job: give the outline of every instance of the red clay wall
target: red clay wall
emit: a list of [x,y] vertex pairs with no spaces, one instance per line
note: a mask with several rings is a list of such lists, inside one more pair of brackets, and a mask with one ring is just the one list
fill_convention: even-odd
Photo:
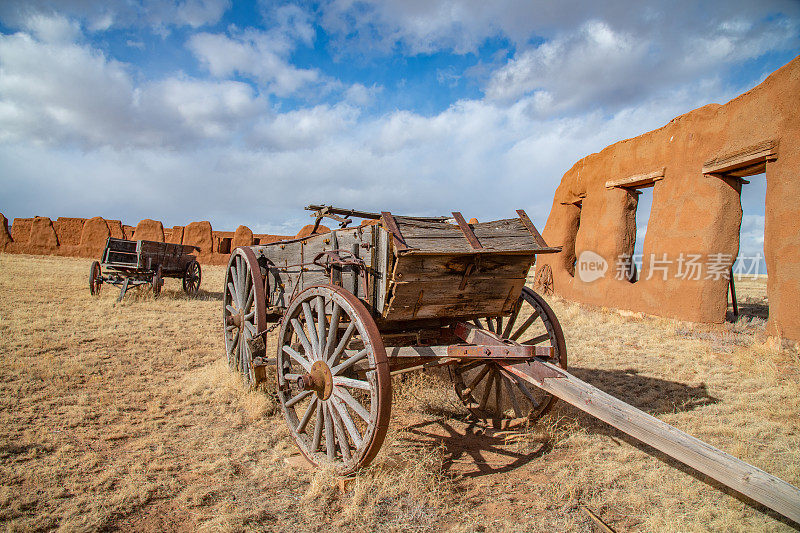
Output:
[[79,244],[84,223],[86,222],[86,218],[76,218],[60,217],[52,223],[60,245],[74,246]]
[[[214,243],[219,241],[219,236],[230,238],[237,246],[252,245],[254,237],[250,229],[242,225],[234,232],[214,232],[209,221],[189,223],[186,227],[177,226],[165,231],[162,222],[148,219],[143,220],[135,227],[124,225],[118,220],[105,220],[101,216],[88,219],[76,218],[60,218],[54,222],[45,217],[14,219],[14,223],[10,228],[6,218],[0,212],[0,251],[12,253],[55,255],[94,258],[99,259],[104,249],[108,237],[164,241],[198,246],[201,250],[197,255],[200,262],[206,264],[226,264],[230,253],[219,253]],[[292,236],[260,234],[255,237],[263,244],[289,238]]]
[[[768,77],[761,85],[723,105],[711,104],[676,118],[660,129],[617,143],[578,161],[561,179],[543,235],[548,244],[564,246],[560,254],[538,256],[537,267],[551,265],[555,292],[577,301],[700,322],[724,322],[728,284],[726,277],[715,279],[707,264],[727,255],[732,259],[738,255],[741,218],[740,185],[737,179],[702,173],[703,165],[763,143],[773,146],[777,158],[766,162],[765,252],[768,275],[769,320],[768,333],[800,341],[800,206],[797,201],[800,196],[800,56]],[[646,234],[641,278],[635,283],[615,278],[619,254],[630,253],[635,232],[636,197],[631,188],[607,187],[605,182],[656,171],[664,167],[664,178],[654,183],[652,209]],[[574,274],[574,260],[589,250],[605,259],[609,270],[600,278],[589,282]],[[706,269],[700,279],[687,278],[685,265],[681,273],[680,254],[686,259],[691,254],[701,254]]]

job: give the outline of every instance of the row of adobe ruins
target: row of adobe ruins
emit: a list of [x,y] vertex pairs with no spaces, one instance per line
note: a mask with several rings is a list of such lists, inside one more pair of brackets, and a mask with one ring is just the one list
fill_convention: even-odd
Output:
[[[197,255],[200,262],[207,264],[223,264],[227,262],[230,252],[237,247],[269,243],[291,237],[277,235],[255,234],[246,226],[239,226],[236,231],[214,231],[209,221],[193,222],[187,225],[164,228],[162,222],[148,219],[140,221],[135,227],[123,224],[118,220],[110,220],[98,217],[88,219],[60,217],[54,221],[47,217],[15,218],[10,226],[7,219],[0,212],[0,251],[11,253],[55,255],[78,257],[99,258],[109,237],[193,245],[199,249]],[[308,226],[300,231],[308,233],[312,227]]]

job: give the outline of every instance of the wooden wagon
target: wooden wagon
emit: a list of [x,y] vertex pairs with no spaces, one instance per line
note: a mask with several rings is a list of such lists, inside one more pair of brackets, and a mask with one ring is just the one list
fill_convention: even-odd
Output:
[[[800,516],[800,491],[777,478],[732,457],[599,390],[566,372],[567,349],[558,319],[546,301],[524,284],[537,254],[560,251],[546,244],[523,210],[514,218],[469,225],[457,211],[450,217],[422,218],[363,212],[311,205],[317,216],[316,228],[324,215],[340,221],[341,228],[324,234],[235,249],[227,266],[223,302],[224,341],[229,364],[250,385],[264,379],[266,365],[275,364],[278,397],[291,434],[305,458],[314,465],[329,464],[345,475],[369,463],[377,455],[388,429],[391,407],[391,375],[437,366],[447,366],[460,399],[475,418],[500,429],[523,425],[545,414],[558,397],[797,521]],[[275,358],[266,355],[266,333],[279,328]],[[361,225],[349,228],[352,216],[366,219]]]
[[184,291],[188,294],[194,294],[199,290],[202,274],[200,266],[192,252],[198,249],[193,246],[143,240],[128,240],[109,237],[100,261],[94,261],[90,267],[89,284],[90,294],[99,295],[103,284],[107,283],[120,287],[120,294],[118,300],[122,300],[128,288],[150,283],[155,297],[160,294],[164,278],[168,277],[181,279]]

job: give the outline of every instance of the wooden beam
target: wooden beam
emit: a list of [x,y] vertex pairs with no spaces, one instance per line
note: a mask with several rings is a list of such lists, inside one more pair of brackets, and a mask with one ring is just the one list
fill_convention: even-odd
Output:
[[644,187],[652,185],[657,181],[663,179],[665,175],[665,167],[663,167],[653,172],[642,174],[638,174],[619,179],[610,180],[605,183],[605,188],[611,188],[618,187],[627,188]]
[[394,242],[395,249],[399,251],[408,249],[409,248],[405,242],[396,221],[390,212],[382,212],[381,216],[387,230],[392,234]]
[[777,142],[773,141],[764,141],[764,142],[739,150],[735,152],[716,157],[708,161],[703,165],[702,170],[703,174],[726,173],[745,167],[751,167],[777,159]]
[[462,232],[468,241],[471,247],[476,250],[483,249],[483,247],[475,235],[471,227],[469,226],[460,212],[452,212],[453,216]]
[[535,360],[529,365],[518,365],[503,361],[497,361],[507,371],[550,393],[627,434],[647,444],[763,505],[800,524],[800,489],[756,467],[742,461],[606,393],[551,364]]
[[542,248],[548,248],[547,244],[530,219],[524,210],[518,209],[516,211],[520,219],[531,234],[536,244]]

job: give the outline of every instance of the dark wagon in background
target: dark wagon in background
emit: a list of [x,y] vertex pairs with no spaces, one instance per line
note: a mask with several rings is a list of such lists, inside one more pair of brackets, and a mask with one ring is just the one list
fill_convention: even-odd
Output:
[[159,296],[164,278],[168,277],[181,279],[184,292],[190,295],[196,294],[200,287],[202,272],[199,264],[192,253],[199,250],[193,246],[143,240],[128,240],[109,237],[100,261],[94,261],[90,267],[89,286],[91,295],[99,295],[103,284],[110,284],[120,287],[119,301],[123,298],[128,288],[150,283],[154,295]]

